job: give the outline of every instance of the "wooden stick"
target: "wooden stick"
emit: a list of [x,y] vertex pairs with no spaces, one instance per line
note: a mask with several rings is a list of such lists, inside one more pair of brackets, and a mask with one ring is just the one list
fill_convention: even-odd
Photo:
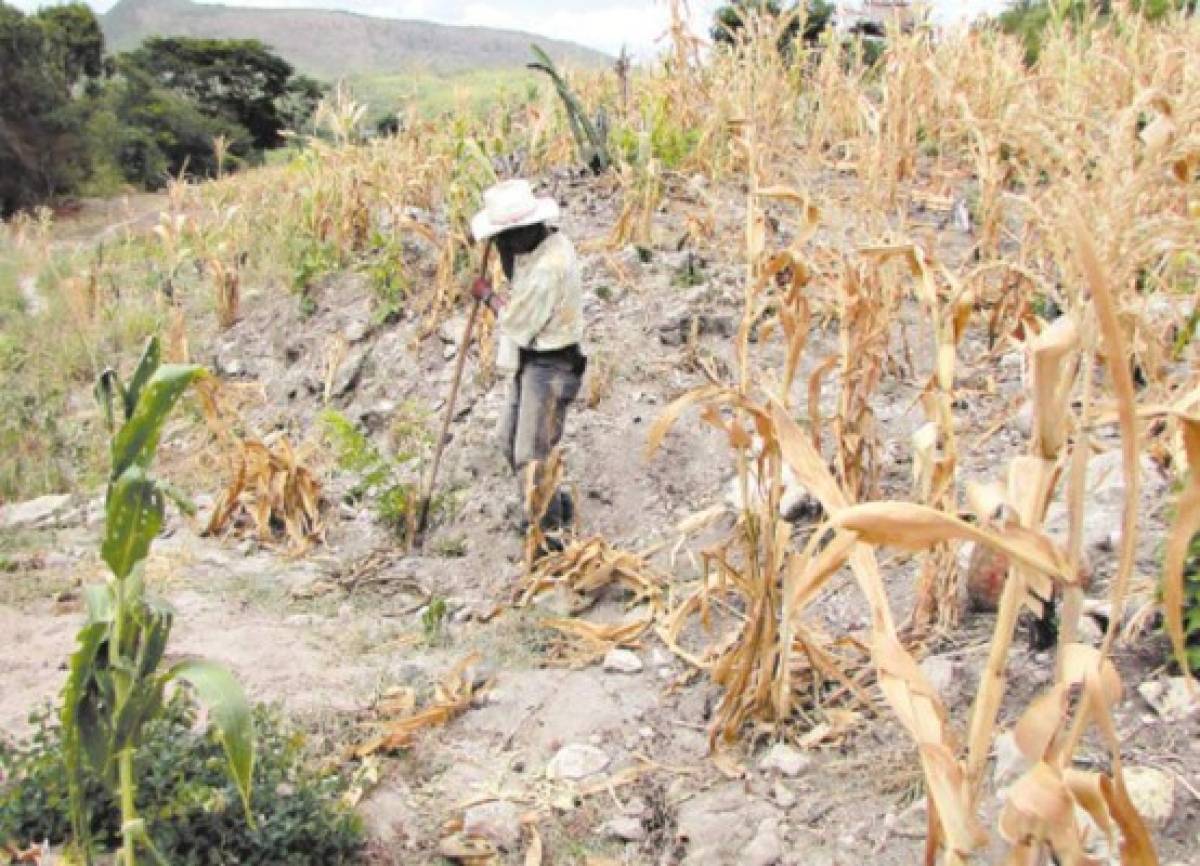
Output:
[[[472,306],[460,343],[453,376],[442,425],[436,446],[428,484],[422,499],[415,534],[415,542],[419,545],[428,522],[429,511],[442,456],[452,420],[466,358],[481,303],[480,299],[475,299]],[[486,276],[493,244],[489,238],[484,248],[480,272],[481,279]]]

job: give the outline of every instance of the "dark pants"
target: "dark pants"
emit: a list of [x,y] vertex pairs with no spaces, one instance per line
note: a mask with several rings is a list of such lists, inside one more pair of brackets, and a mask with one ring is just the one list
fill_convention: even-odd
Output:
[[[517,475],[520,501],[524,502],[526,470],[530,463],[544,461],[562,438],[567,408],[578,395],[586,362],[576,346],[545,353],[522,349],[520,367],[510,386],[508,398],[500,423],[499,436],[504,455]],[[561,529],[573,520],[573,505],[565,492],[559,491],[552,500],[542,521],[543,530],[550,531]]]

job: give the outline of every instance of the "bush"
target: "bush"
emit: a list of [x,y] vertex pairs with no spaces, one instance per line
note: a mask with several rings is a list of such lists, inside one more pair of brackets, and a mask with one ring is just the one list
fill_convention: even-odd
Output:
[[[340,801],[347,782],[335,773],[318,771],[305,764],[302,736],[289,729],[275,713],[260,706],[256,711],[257,752],[253,778],[254,827],[248,827],[237,791],[226,773],[222,747],[211,734],[196,731],[196,705],[181,691],[170,700],[161,719],[146,724],[144,747],[137,752],[138,814],[146,820],[149,834],[166,861],[176,866],[278,864],[297,866],[357,863],[365,841],[360,818]],[[70,835],[69,802],[61,732],[55,714],[47,709],[30,717],[35,730],[27,742],[16,745],[0,743],[0,843],[26,844],[44,839],[60,843]],[[119,845],[120,811],[108,785],[92,773],[85,780],[86,802],[99,805],[90,813],[90,826],[98,847],[114,849]]]

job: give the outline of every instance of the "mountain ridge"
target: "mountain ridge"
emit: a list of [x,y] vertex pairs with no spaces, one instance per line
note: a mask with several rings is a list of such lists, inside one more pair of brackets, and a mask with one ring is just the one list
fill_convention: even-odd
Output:
[[151,36],[259,39],[303,73],[327,80],[351,76],[389,72],[420,71],[449,74],[471,70],[514,68],[531,60],[530,44],[536,42],[558,62],[594,68],[612,60],[603,53],[577,44],[513,30],[441,24],[419,20],[385,18],[338,10],[257,8],[195,3],[190,0],[121,0],[99,18],[107,42],[113,51],[130,50]]

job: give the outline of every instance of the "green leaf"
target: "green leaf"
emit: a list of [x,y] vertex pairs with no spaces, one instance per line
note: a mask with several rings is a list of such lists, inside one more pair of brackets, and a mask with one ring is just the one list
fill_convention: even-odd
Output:
[[113,612],[115,601],[112,588],[108,583],[103,584],[92,584],[85,587],[83,591],[85,605],[87,612],[86,624],[99,623],[110,623],[113,619]]
[[105,535],[101,548],[102,557],[118,579],[126,579],[136,564],[147,556],[151,543],[161,528],[164,514],[163,496],[156,483],[137,465],[126,470],[110,488],[107,501]]
[[162,699],[165,682],[160,679],[156,679],[135,681],[125,700],[118,709],[113,726],[111,751],[116,755],[131,746],[136,747],[139,743],[141,730],[146,721],[154,717],[162,706]]
[[153,602],[146,602],[142,607],[139,619],[139,638],[135,666],[137,679],[148,678],[156,669],[163,656],[173,625],[173,611],[164,604]]
[[206,660],[196,660],[179,663],[167,674],[167,679],[181,679],[193,687],[200,702],[208,708],[211,720],[217,727],[228,760],[230,775],[241,795],[248,822],[253,823],[250,807],[250,789],[254,758],[253,724],[250,706],[240,685],[225,668]]
[[117,479],[131,466],[149,467],[157,448],[162,429],[172,407],[192,383],[205,374],[204,368],[194,365],[164,365],[157,369],[147,384],[140,389],[138,400],[131,416],[117,434],[112,445],[113,468],[111,478]]
[[127,421],[131,418],[143,390],[155,372],[159,369],[161,362],[161,350],[159,341],[157,337],[151,337],[148,341],[141,358],[124,396],[125,416]]
[[107,368],[98,376],[93,392],[95,400],[104,412],[107,429],[111,435],[115,428],[115,421],[114,404],[117,394],[121,397],[123,405],[126,400],[126,392],[115,370]]
[[83,794],[83,763],[85,748],[89,751],[107,740],[96,718],[92,686],[97,658],[109,635],[109,625],[103,622],[92,622],[84,626],[77,634],[78,647],[71,656],[68,675],[63,691],[60,718],[63,730],[64,760],[67,770],[71,820],[76,843],[84,850],[86,862],[90,863],[89,822]]

